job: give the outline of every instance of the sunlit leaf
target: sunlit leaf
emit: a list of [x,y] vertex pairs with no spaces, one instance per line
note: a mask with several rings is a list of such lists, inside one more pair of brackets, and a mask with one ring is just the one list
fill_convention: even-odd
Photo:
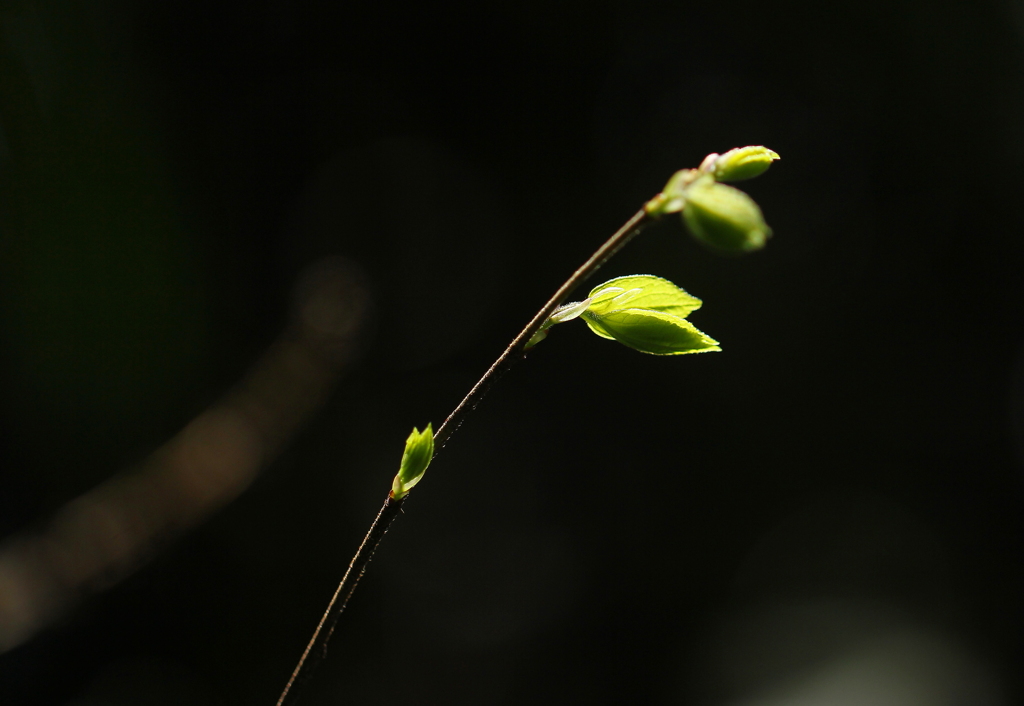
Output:
[[657,355],[676,355],[720,350],[718,342],[705,335],[685,319],[669,313],[648,309],[627,308],[599,314],[589,310],[582,317],[594,333],[605,338],[610,338],[642,352]]
[[684,317],[701,307],[701,300],[689,294],[668,280],[651,275],[632,275],[612,279],[596,287],[591,291],[589,311],[598,315],[606,314],[612,311],[629,308],[657,311]]

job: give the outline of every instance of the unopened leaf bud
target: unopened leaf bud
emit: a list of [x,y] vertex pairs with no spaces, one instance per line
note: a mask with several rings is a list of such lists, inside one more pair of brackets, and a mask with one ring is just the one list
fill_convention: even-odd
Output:
[[393,499],[398,500],[407,495],[410,489],[420,482],[433,456],[434,448],[432,425],[428,423],[427,427],[421,432],[415,428],[407,439],[399,471],[394,478],[391,494]]
[[721,251],[738,253],[757,250],[763,247],[771,233],[757,204],[745,192],[706,178],[688,188],[682,215],[686,224],[696,238],[711,247]]
[[763,146],[749,146],[730,150],[721,155],[715,155],[713,161],[703,170],[712,173],[716,180],[723,182],[732,182],[746,180],[760,175],[770,167],[773,161],[780,159],[777,153]]

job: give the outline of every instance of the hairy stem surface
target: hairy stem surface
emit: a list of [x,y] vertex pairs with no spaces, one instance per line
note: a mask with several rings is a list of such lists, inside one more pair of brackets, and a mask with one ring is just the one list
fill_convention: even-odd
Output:
[[356,587],[377,547],[395,518],[400,514],[405,498],[396,500],[389,495],[370,527],[327,607],[319,623],[275,706],[286,706],[297,702],[302,684],[307,681],[312,671],[326,655],[327,645],[339,617]]

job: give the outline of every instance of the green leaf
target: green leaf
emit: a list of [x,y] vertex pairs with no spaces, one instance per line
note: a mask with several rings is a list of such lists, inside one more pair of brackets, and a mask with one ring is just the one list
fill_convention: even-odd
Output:
[[674,355],[719,350],[717,342],[696,329],[685,317],[700,307],[702,302],[666,279],[650,275],[631,275],[612,279],[594,288],[590,294],[590,305],[581,316],[592,331],[600,337],[618,341],[639,351],[656,355]]
[[597,315],[603,315],[615,310],[626,309],[643,309],[666,313],[681,317],[685,317],[702,306],[701,300],[689,294],[668,280],[651,275],[632,275],[612,279],[596,287],[591,291],[588,311]]
[[583,314],[583,318],[594,333],[605,338],[610,338],[642,352],[657,355],[677,355],[721,350],[717,342],[704,334],[683,318],[666,312],[647,309],[627,308],[600,314],[589,310]]
[[709,246],[724,252],[746,252],[762,248],[771,233],[757,204],[745,193],[733,187],[717,183],[708,176],[688,187],[685,205],[682,212],[683,218],[693,235]]
[[432,425],[428,423],[427,427],[421,432],[415,428],[407,439],[399,471],[394,478],[391,496],[397,500],[407,495],[410,489],[420,482],[433,456],[434,448]]

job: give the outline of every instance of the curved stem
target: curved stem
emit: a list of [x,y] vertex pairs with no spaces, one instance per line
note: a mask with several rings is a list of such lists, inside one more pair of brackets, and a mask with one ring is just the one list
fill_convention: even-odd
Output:
[[[435,456],[503,373],[525,355],[526,345],[573,290],[595,272],[613,255],[655,219],[642,209],[635,214],[584,262],[555,293],[516,337],[438,429],[434,436]],[[278,701],[276,706],[286,706],[297,701],[301,684],[308,680],[309,675],[326,654],[327,643],[339,618],[380,541],[401,510],[401,506],[407,497],[397,501],[389,495],[356,553]]]
[[566,300],[573,290],[595,272],[612,256],[654,219],[642,208],[635,214],[581,265],[557,291],[510,344],[438,429],[434,436],[435,456],[464,421],[467,414],[472,411],[483,398],[500,375],[525,355],[526,345],[558,307]]
[[312,671],[326,656],[328,642],[340,617],[365,570],[375,550],[396,517],[400,514],[405,498],[396,500],[389,495],[370,527],[328,605],[319,623],[275,706],[283,706],[296,703],[299,696],[301,685],[307,680]]

